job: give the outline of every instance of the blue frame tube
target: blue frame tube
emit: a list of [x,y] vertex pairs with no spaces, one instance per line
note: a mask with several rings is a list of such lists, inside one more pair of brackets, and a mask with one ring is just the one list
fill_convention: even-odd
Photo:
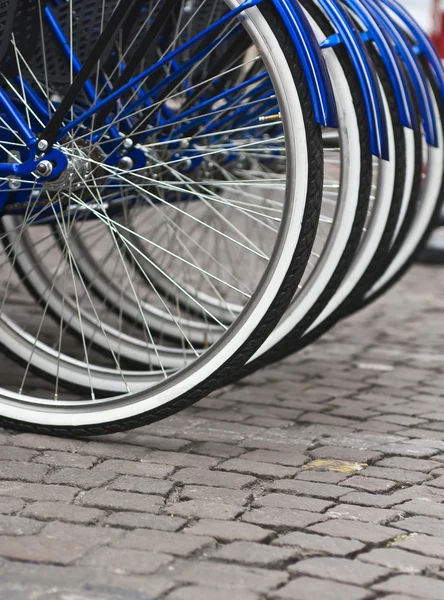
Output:
[[370,135],[370,149],[373,155],[384,160],[389,160],[389,150],[387,122],[378,80],[374,67],[364,43],[357,29],[348,13],[337,0],[320,0],[320,4],[339,34],[334,40],[327,39],[321,47],[328,47],[337,43],[344,43],[355,69],[362,91],[366,109]]
[[432,101],[429,88],[426,84],[426,78],[421,65],[414,51],[402,33],[390,19],[380,4],[374,0],[360,0],[366,4],[371,4],[383,22],[388,31],[403,62],[410,76],[419,104],[425,135],[427,142],[430,146],[437,147],[438,143],[438,138],[436,122],[434,118]]

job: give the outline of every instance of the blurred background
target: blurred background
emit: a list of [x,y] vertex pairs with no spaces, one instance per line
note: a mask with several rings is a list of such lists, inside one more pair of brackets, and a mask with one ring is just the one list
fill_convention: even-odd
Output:
[[404,4],[427,31],[431,31],[432,27],[432,8],[435,0],[402,0],[403,5]]

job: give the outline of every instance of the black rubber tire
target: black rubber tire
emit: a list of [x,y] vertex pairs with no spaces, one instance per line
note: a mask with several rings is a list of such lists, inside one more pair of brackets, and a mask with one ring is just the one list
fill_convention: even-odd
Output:
[[287,276],[261,324],[234,356],[209,378],[188,393],[156,409],[130,418],[103,424],[78,427],[68,426],[63,427],[40,425],[14,420],[0,416],[0,426],[18,430],[60,436],[92,436],[103,435],[135,428],[161,420],[193,404],[216,389],[235,379],[238,373],[276,326],[289,304],[304,273],[314,242],[319,221],[323,187],[322,129],[315,121],[310,93],[302,67],[291,39],[278,13],[272,3],[262,3],[257,5],[267,19],[280,42],[294,76],[299,93],[306,126],[307,145],[309,160],[309,186],[301,233]]

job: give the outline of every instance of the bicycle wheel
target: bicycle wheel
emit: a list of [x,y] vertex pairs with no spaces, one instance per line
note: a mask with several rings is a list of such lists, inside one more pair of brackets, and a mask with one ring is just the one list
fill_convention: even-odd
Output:
[[[166,96],[151,98],[153,88],[144,81],[145,65],[137,63],[140,88],[115,102],[110,89],[121,90],[121,67],[134,64],[133,56],[138,56],[134,33],[121,35],[106,46],[107,54],[94,74],[95,88],[108,111],[103,125],[98,115],[89,126],[85,115],[91,114],[88,86],[82,88],[61,123],[52,152],[64,153],[69,168],[56,177],[45,174],[31,186],[23,179],[5,211],[18,212],[24,194],[33,199],[20,214],[2,217],[4,253],[0,340],[23,364],[20,379],[0,394],[1,423],[12,426],[56,433],[96,434],[125,429],[160,419],[195,401],[228,379],[251,355],[270,332],[285,309],[302,276],[311,251],[318,221],[322,188],[322,145],[320,128],[314,122],[308,87],[292,42],[274,8],[268,4],[242,11],[242,2],[227,0],[223,33],[214,41],[213,10],[206,13],[199,39],[207,41],[199,56],[211,64],[211,52],[231,36],[248,35],[257,52],[252,61],[261,63],[261,71],[242,84],[247,96],[243,104],[237,85],[230,102],[220,104],[219,94],[196,105],[208,130],[208,111],[213,121],[212,139],[222,132],[230,137],[223,147],[211,145],[189,152],[189,146],[174,147],[154,163],[158,177],[148,177],[145,171],[153,166],[153,152],[146,154],[139,141],[113,166],[108,159],[114,157],[113,130],[118,134],[119,147],[146,129],[144,145],[149,147],[156,129],[163,129],[166,137],[151,144],[172,145],[170,121],[177,136],[177,123],[185,118],[190,126],[188,102],[202,82],[202,71],[188,73],[197,62],[190,54],[190,28],[182,26],[198,16],[187,11],[169,12],[166,20],[175,37],[157,36],[154,55],[165,69],[155,82],[159,94],[173,77]],[[137,252],[130,232],[114,214],[128,214],[141,194],[160,203],[146,202],[151,215],[162,213],[170,226],[173,221],[168,211],[178,212],[205,233],[209,227],[193,214],[189,197],[179,209],[171,199],[152,192],[152,188],[184,192],[176,183],[191,179],[198,189],[202,187],[201,171],[193,165],[202,153],[222,154],[224,168],[245,144],[270,145],[270,137],[262,138],[259,115],[280,114],[281,131],[274,141],[284,145],[285,169],[281,174],[283,186],[279,200],[272,199],[273,217],[260,212],[260,221],[273,220],[275,232],[267,237],[267,248],[258,248],[239,231],[220,236],[237,248],[237,260],[255,253],[257,269],[247,282],[253,289],[242,289],[207,272],[204,277],[226,287],[224,303],[238,302],[242,310],[230,324],[224,324],[210,313],[207,326],[218,326],[218,340],[196,349],[183,332],[180,345],[162,344],[148,326],[140,333],[139,346],[145,356],[144,371],[126,369],[119,348],[128,340],[119,315],[112,323],[109,308],[91,295],[69,250],[72,227],[86,227],[99,245],[99,226],[108,228],[125,274],[125,285],[137,296],[135,263],[154,260]],[[35,108],[29,100],[39,93],[56,115],[75,82],[60,82],[37,51],[44,51],[49,38],[47,34],[33,52],[43,67],[43,79],[15,46],[15,53],[22,83],[30,76],[36,88],[33,92],[23,83],[22,95],[15,93],[25,115]],[[41,292],[41,300],[26,316],[13,305],[22,284],[29,287],[35,270],[51,254],[50,282]],[[189,277],[201,268],[190,260],[184,249],[182,255],[174,255],[163,277],[176,281],[178,290],[187,268]],[[215,198],[230,212],[231,222],[241,227],[238,216],[249,211],[215,192],[222,185],[219,177],[208,184]],[[227,122],[238,119],[239,109],[252,121],[256,136],[246,142],[240,127],[225,129]],[[32,396],[31,368],[53,377],[49,390]],[[47,227],[55,223],[63,234],[64,251],[54,256],[54,237],[48,243]],[[180,331],[181,304],[168,303],[153,291]],[[142,241],[169,255],[168,239]],[[71,319],[77,319],[82,343],[75,343],[68,332],[73,326]],[[64,381],[86,389],[77,395],[62,387]],[[51,316],[58,302],[64,303],[55,326]],[[150,22],[150,11],[143,14],[140,36],[147,36],[142,24]],[[182,166],[173,169],[174,178],[167,179],[168,162]],[[62,9],[68,12],[68,34],[73,12],[72,3]],[[174,62],[164,60],[171,48],[175,47]],[[183,64],[177,60],[179,48],[186,50]],[[251,112],[252,93],[257,95],[255,113]],[[124,39],[134,51],[131,56],[122,45]],[[221,70],[211,81],[221,80],[227,71]],[[253,183],[268,184],[262,173]],[[94,347],[100,337],[104,342],[98,353]],[[268,85],[257,90],[258,77]],[[243,52],[237,69],[245,68]],[[136,97],[135,110],[127,112]],[[186,187],[186,197],[194,191]],[[74,68],[71,52],[71,76]]]

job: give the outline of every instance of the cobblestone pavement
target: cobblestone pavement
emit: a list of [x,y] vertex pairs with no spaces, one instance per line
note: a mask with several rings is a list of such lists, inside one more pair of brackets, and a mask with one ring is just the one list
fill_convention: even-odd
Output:
[[[279,600],[444,599],[444,369],[443,352],[444,270],[417,266],[392,293],[364,312],[341,324],[324,340],[290,360],[256,374],[241,385],[225,389],[166,421],[128,433],[85,441],[76,441],[0,431],[0,600],[143,600]],[[3,362],[3,378],[8,370]]]

